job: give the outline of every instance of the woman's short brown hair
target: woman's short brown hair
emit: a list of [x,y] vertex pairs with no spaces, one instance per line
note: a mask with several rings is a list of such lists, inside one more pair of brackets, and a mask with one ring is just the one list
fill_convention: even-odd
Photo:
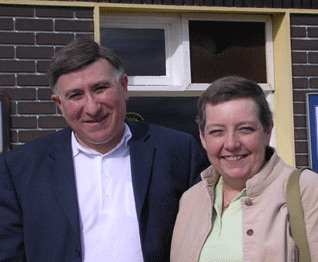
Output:
[[257,105],[259,109],[258,115],[264,129],[266,132],[270,127],[273,119],[271,110],[270,109],[264,93],[261,87],[256,83],[245,78],[236,76],[227,76],[214,81],[200,97],[198,103],[198,116],[197,120],[201,132],[204,133],[204,130],[206,122],[206,105],[209,104],[216,105],[220,103],[236,99],[245,98],[250,98],[254,100]]

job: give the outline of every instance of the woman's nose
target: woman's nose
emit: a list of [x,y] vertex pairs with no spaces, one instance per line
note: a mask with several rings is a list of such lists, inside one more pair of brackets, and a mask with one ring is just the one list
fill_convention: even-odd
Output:
[[238,135],[234,132],[230,133],[226,136],[224,145],[227,150],[231,150],[232,151],[236,149],[240,146],[240,143]]

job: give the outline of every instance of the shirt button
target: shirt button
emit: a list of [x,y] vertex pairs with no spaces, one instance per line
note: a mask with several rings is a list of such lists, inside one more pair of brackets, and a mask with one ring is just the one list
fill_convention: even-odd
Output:
[[107,173],[103,173],[102,176],[102,177],[107,178],[108,174],[107,176]]
[[254,231],[252,229],[248,229],[250,230],[247,230],[247,235],[249,236],[253,235]]
[[108,197],[110,195],[106,192],[104,192],[103,195],[104,197]]
[[253,204],[252,200],[249,198],[247,198],[247,200],[246,198],[244,202],[246,206],[252,206]]

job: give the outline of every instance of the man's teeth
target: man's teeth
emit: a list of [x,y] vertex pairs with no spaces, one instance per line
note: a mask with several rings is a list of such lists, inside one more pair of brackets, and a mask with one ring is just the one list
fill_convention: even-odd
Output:
[[225,157],[224,156],[225,160],[232,161],[238,160],[244,157],[242,156],[232,156],[230,157]]

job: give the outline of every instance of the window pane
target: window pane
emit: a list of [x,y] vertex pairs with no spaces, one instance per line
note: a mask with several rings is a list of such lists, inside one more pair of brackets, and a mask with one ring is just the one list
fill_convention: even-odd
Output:
[[164,34],[164,29],[146,29],[124,28],[101,28],[101,45],[108,47],[115,51],[121,58],[124,64],[126,71],[129,76],[157,76],[166,75],[165,37]]
[[258,83],[267,83],[266,76],[265,34],[265,23],[261,22],[241,22],[219,21],[198,21],[189,21],[190,54],[191,64],[191,83],[210,83],[221,77],[229,75],[239,75],[255,81]]

